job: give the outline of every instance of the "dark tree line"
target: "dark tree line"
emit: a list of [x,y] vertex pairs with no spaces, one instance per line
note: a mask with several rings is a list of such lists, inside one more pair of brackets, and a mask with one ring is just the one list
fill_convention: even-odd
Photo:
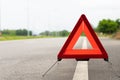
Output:
[[[28,30],[24,29],[23,30],[21,29],[17,30],[16,31],[16,35],[18,35],[27,36],[28,32]],[[30,36],[31,34],[32,36],[32,31],[29,31]]]
[[53,32],[47,31],[41,32],[40,35],[45,36],[59,36],[63,37],[68,36],[70,32],[66,31],[68,30],[63,30],[61,31],[51,31]]
[[[14,36],[18,35],[16,36],[27,36],[28,30],[24,29],[13,30],[9,30],[8,29],[0,31],[2,32],[2,35],[7,35]],[[32,35],[32,31],[29,31],[29,34]]]

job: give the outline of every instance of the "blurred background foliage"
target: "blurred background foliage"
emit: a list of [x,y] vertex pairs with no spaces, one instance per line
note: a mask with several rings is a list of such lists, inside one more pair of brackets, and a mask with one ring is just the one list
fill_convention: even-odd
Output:
[[[105,36],[112,35],[112,37],[120,38],[120,19],[113,20],[109,19],[104,19],[100,21],[99,21],[98,25],[95,27],[94,28],[95,31],[98,36]],[[69,35],[70,33],[71,32],[66,30],[56,31],[51,31],[47,30],[43,32],[41,32],[38,34],[33,34],[33,32],[29,30],[29,32],[28,31],[27,29],[22,29],[12,30],[7,29],[0,31],[1,33],[1,37],[4,36],[27,36],[28,34],[29,33],[29,36],[39,36],[46,37],[44,36],[49,37],[65,37]],[[82,35],[84,36],[83,32]]]

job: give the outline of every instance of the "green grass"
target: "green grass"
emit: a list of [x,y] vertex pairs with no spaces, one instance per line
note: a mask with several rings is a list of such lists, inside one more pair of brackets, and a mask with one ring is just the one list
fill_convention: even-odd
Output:
[[[13,40],[19,40],[26,39],[30,39],[43,38],[58,38],[54,36],[22,36],[8,35],[3,35],[1,36],[0,37],[0,41]],[[111,39],[112,35],[104,34],[102,34],[98,33],[96,34],[100,37],[110,37]],[[85,34],[83,32],[81,36],[85,36]]]
[[18,40],[25,39],[29,39],[42,38],[52,38],[52,36],[13,36],[3,35],[1,36],[0,37],[0,41],[11,40]]

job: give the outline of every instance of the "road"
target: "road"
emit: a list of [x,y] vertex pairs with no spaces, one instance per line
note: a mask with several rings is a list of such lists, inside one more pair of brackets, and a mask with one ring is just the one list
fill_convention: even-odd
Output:
[[[45,77],[41,77],[44,73],[57,59],[56,57],[59,51],[64,43],[66,39],[67,38],[51,38],[47,39],[43,38],[45,39],[34,39],[24,40],[6,41],[1,41],[0,44],[0,80],[72,80],[76,68],[77,62],[77,61],[73,59],[71,60],[63,60],[59,62],[47,73]],[[120,75],[120,41],[107,38],[101,38],[101,41],[105,48],[108,53],[110,60],[111,63],[112,61],[112,65],[111,65],[103,60],[100,60],[92,59],[88,62],[88,66],[89,80],[119,80],[118,76],[116,75]],[[83,39],[81,38],[75,47],[76,48],[81,48],[81,46]],[[90,49],[90,44],[88,44],[88,45]]]

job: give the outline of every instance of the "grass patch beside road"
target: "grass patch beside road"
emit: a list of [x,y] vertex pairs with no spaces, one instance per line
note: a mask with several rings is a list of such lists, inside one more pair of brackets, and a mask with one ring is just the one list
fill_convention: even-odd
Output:
[[[57,38],[62,36],[12,36],[8,35],[10,36],[6,35],[2,35],[1,37],[0,35],[0,41],[13,40],[19,40],[26,39],[30,39],[43,38]],[[98,34],[100,35],[96,34],[100,37],[110,37],[112,35],[102,35]],[[82,35],[80,36],[84,36],[86,35]],[[66,37],[67,37],[67,36],[66,35]]]
[[[0,41],[13,40],[19,40],[26,39],[30,39],[43,38],[54,38],[63,37],[61,36],[22,36],[8,35],[1,35],[0,37]],[[96,33],[98,35],[96,36],[103,37],[115,38],[115,33],[114,35],[112,34],[108,34]],[[85,36],[83,33],[81,36]],[[120,34],[117,34],[117,37],[119,35],[120,37]],[[67,36],[66,35],[66,37],[67,37]],[[119,39],[120,39],[120,38],[119,37]]]
[[18,40],[25,39],[29,39],[42,38],[51,38],[51,36],[10,36],[2,35],[4,36],[0,36],[0,41],[13,40]]

